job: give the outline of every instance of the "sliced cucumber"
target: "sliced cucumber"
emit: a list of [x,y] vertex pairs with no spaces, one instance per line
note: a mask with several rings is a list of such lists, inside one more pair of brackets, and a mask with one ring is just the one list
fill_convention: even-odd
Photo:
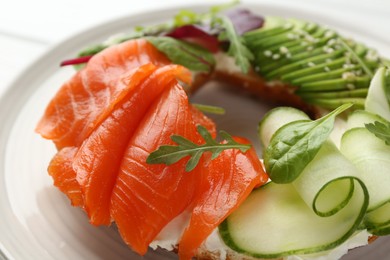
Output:
[[[343,243],[356,231],[364,216],[368,203],[368,194],[366,189],[359,179],[352,176],[357,170],[332,144],[327,144],[310,164],[300,180],[297,180],[291,184],[281,184],[270,183],[252,192],[245,202],[223,222],[219,230],[225,243],[236,251],[253,257],[270,258],[276,258],[289,255],[314,253],[324,251],[335,247]],[[331,195],[332,204],[324,199]],[[316,205],[316,210],[311,209],[308,205]],[[315,211],[323,213],[318,215]],[[328,217],[320,217],[324,214]]]
[[353,128],[343,135],[340,149],[345,156],[358,168],[361,173],[359,177],[366,185],[369,191],[370,197],[370,202],[368,210],[370,211],[382,205],[390,200],[390,176],[389,172],[390,168],[390,146],[386,145],[383,141],[370,132],[365,128]]
[[367,214],[365,218],[365,223],[366,227],[372,234],[379,235],[386,235],[390,234],[390,218],[389,220],[390,212],[390,203],[388,202],[381,207]]
[[390,176],[389,172],[390,166],[390,146],[386,145],[383,141],[376,137],[365,128],[354,128],[347,131],[343,136],[340,148],[342,152],[356,167],[359,171],[359,177],[366,185],[370,195],[369,202],[368,213],[364,222],[369,231],[375,234],[390,234],[390,229],[386,226],[390,224],[390,188]]
[[293,121],[302,120],[310,120],[309,116],[300,110],[294,108],[288,107],[279,107],[269,111],[262,119],[259,124],[258,131],[258,136],[263,148],[267,148],[274,133],[282,126]]
[[390,121],[390,103],[389,105],[390,99],[390,70],[384,67],[383,68],[378,69],[373,78],[371,82],[365,104],[365,109],[370,112],[377,114]]
[[347,122],[344,118],[338,117],[335,120],[333,131],[331,133],[329,137],[330,140],[339,148],[341,143],[341,139],[343,135],[347,129]]
[[356,110],[350,115],[349,116],[347,122],[347,129],[350,129],[358,127],[363,127],[366,125],[364,124],[375,123],[373,122],[378,121],[385,124],[386,120],[381,117],[377,115],[364,110]]
[[[264,258],[277,258],[289,255],[317,253],[328,250],[340,245],[356,232],[362,221],[368,208],[369,198],[367,189],[363,182],[356,176],[358,170],[339,150],[329,139],[321,147],[318,152],[294,181],[288,184],[277,184],[272,182],[253,191],[243,204],[224,221],[219,228],[221,236],[226,244],[234,250],[249,256]],[[292,108],[281,107],[270,111],[260,123],[259,136],[263,144],[269,144],[270,140],[276,131],[283,126],[293,121],[300,120],[308,120],[307,116],[300,111]]]

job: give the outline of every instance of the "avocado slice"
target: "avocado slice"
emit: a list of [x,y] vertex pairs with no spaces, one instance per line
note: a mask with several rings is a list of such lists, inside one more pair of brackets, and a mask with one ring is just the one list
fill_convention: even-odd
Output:
[[[243,36],[255,57],[253,64],[257,72],[269,81],[278,80],[297,87],[296,94],[317,104],[328,108],[350,99],[359,106],[366,95],[372,73],[380,66],[382,59],[375,55],[375,51],[361,44],[349,39],[344,39],[331,29],[306,21],[295,19],[287,19],[275,17],[265,17],[265,27],[248,33]],[[311,93],[323,93],[318,96],[307,96]],[[325,100],[327,99],[335,99],[334,103]]]

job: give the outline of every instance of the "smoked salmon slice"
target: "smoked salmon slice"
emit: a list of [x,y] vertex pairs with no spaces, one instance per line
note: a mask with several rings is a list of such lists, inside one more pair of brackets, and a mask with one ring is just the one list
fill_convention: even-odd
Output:
[[54,184],[58,189],[68,196],[73,206],[84,207],[84,202],[81,187],[76,179],[76,174],[72,166],[73,159],[78,149],[77,147],[66,147],[60,151],[53,157],[48,168],[49,175],[53,178]]
[[[215,159],[210,161],[207,165],[203,165],[201,172],[201,179],[197,189],[197,193],[189,225],[185,231],[179,243],[179,256],[181,260],[190,260],[195,255],[196,251],[202,243],[223,220],[239,206],[255,187],[266,183],[268,179],[267,174],[265,173],[253,147],[244,154],[239,150],[235,149],[225,150]],[[246,139],[235,137],[234,139],[239,143],[250,143]]]
[[[93,57],[86,66],[64,84],[48,106],[36,129],[43,137],[53,140],[59,150],[51,162],[48,170],[58,188],[70,198],[72,205],[82,207],[87,213],[91,223],[95,225],[109,225],[111,221],[115,221],[122,238],[136,252],[142,255],[147,252],[149,245],[166,225],[183,212],[192,212],[190,222],[180,241],[179,254],[180,258],[186,260],[191,258],[202,243],[211,233],[249,194],[253,188],[265,183],[267,178],[253,148],[244,153],[238,150],[225,150],[214,161],[207,154],[201,158],[197,167],[189,173],[184,170],[188,157],[172,165],[156,164],[146,164],[147,157],[162,145],[174,144],[171,135],[178,135],[201,145],[204,141],[195,127],[202,124],[215,138],[216,128],[214,122],[189,103],[187,95],[179,82],[190,85],[192,78],[190,71],[181,66],[173,64],[153,46],[145,40],[131,40],[107,49]],[[242,143],[249,141],[236,137],[236,141]]]
[[[141,66],[141,67],[126,80],[131,84],[137,84],[130,87],[126,97],[121,100],[112,112],[92,133],[82,144],[74,159],[73,167],[77,174],[76,178],[83,191],[85,208],[92,224],[97,225],[109,225],[111,222],[110,212],[111,194],[114,187],[123,155],[131,137],[153,101],[159,97],[163,91],[177,84],[177,79],[189,85],[191,80],[191,72],[179,65],[169,65],[162,67],[157,67],[152,64]],[[133,79],[141,77],[145,78],[142,82]]]
[[106,49],[92,57],[84,68],[76,73],[74,76],[63,85],[48,105],[43,116],[36,127],[36,131],[45,138],[53,140],[58,149],[68,146],[79,146],[82,142],[104,118],[108,116],[113,108],[128,92],[128,84],[121,82],[121,76],[126,73],[132,73],[142,65],[149,63],[159,66],[167,65],[171,63],[167,57],[156,49],[154,46],[144,39],[138,39],[121,43]]
[[156,150],[159,146],[173,143],[170,138],[173,134],[180,135],[199,144],[200,138],[196,130],[195,124],[192,119],[191,109],[185,92],[178,84],[164,91],[160,97],[150,108],[134,134],[124,155],[111,200],[111,214],[117,225],[122,238],[133,250],[142,255],[146,253],[149,245],[164,226],[181,213],[192,203],[196,188],[194,184],[199,176],[197,168],[190,172],[185,172],[186,158],[170,166],[160,164],[156,165],[147,164],[146,160],[150,153]]
[[191,105],[191,111],[193,120],[196,126],[201,125],[206,128],[213,138],[215,138],[217,135],[217,131],[216,126],[213,120],[208,117],[201,111],[193,105]]

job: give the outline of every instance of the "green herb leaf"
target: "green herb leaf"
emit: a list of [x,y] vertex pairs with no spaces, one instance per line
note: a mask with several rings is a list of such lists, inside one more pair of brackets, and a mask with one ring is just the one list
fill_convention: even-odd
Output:
[[168,57],[173,63],[182,65],[187,68],[194,71],[201,71],[210,72],[215,64],[215,59],[211,52],[197,45],[192,44],[169,37],[147,37],[146,39],[158,49],[162,52],[168,56]]
[[221,26],[225,29],[225,33],[220,37],[225,37],[229,40],[230,44],[227,54],[235,58],[236,65],[240,67],[241,71],[246,74],[248,72],[251,65],[250,63],[254,58],[254,56],[250,50],[246,47],[244,38],[239,36],[236,32],[233,24],[229,18],[225,16],[220,17]]
[[190,156],[190,158],[186,165],[186,171],[189,172],[193,170],[197,165],[203,153],[208,152],[212,152],[212,159],[215,159],[223,150],[232,149],[238,149],[242,152],[246,152],[252,145],[237,143],[228,133],[220,131],[221,136],[225,139],[226,143],[219,143],[213,139],[211,135],[205,127],[198,125],[197,130],[205,141],[205,144],[201,145],[196,144],[189,140],[179,135],[174,135],[170,138],[179,145],[176,146],[172,145],[163,145],[149,155],[146,161],[149,164],[163,164],[170,165],[175,163],[185,157]]
[[87,47],[78,54],[78,57],[93,55],[98,53],[104,49],[108,47],[125,41],[142,37],[147,36],[157,36],[163,33],[169,32],[175,28],[185,25],[194,24],[208,23],[215,16],[220,12],[230,8],[238,4],[240,1],[234,0],[230,3],[213,6],[211,7],[209,12],[201,13],[196,13],[192,11],[188,10],[182,10],[174,17],[173,21],[169,21],[164,23],[148,26],[136,26],[134,29],[135,31],[131,33],[112,37],[103,43]]
[[208,113],[220,115],[224,115],[226,111],[225,110],[224,108],[215,106],[201,104],[197,104],[193,103],[192,105],[196,107],[199,110],[203,112]]
[[301,120],[292,122],[282,127],[274,134],[268,147],[264,155],[264,162],[267,172],[274,183],[289,183],[293,181],[297,178],[307,165],[315,156],[332,131],[334,124],[334,120],[336,116],[353,105],[351,104],[346,104],[339,107],[327,115],[315,121]]
[[365,127],[372,133],[377,137],[382,140],[388,145],[390,145],[390,122],[387,122],[387,124],[382,123],[378,121],[376,121],[373,123],[365,124]]

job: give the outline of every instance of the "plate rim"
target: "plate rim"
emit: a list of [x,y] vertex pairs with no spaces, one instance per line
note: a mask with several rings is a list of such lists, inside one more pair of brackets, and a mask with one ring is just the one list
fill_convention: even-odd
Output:
[[[161,13],[174,13],[181,9],[188,8],[195,10],[208,8],[210,5],[204,3],[200,4],[184,4],[173,7],[157,8],[153,10],[147,10],[137,13],[131,13],[112,19],[94,25],[72,34],[59,42],[51,46],[43,53],[36,58],[15,77],[5,88],[0,97],[0,111],[4,111],[11,107],[11,102],[6,101],[12,99],[23,91],[23,83],[34,75],[44,71],[38,78],[34,79],[36,85],[31,87],[31,91],[35,92],[44,79],[58,69],[54,67],[45,69],[46,65],[53,65],[66,51],[79,43],[85,42],[87,35],[93,35],[97,34],[98,29],[102,27],[118,27],[125,22],[134,25],[133,21],[139,20],[147,16],[158,15]],[[7,149],[7,145],[6,139],[10,134],[16,118],[14,115],[18,115],[24,106],[18,106],[8,114],[4,112],[0,112],[0,122],[6,122],[6,128],[2,128],[0,134],[0,143],[3,144],[0,149],[0,165],[2,165],[0,172],[0,187],[6,187],[0,192],[6,196],[0,196],[1,207],[11,207],[7,194],[7,188],[4,180],[5,170],[5,157]],[[270,3],[261,2],[257,3],[248,2],[241,5],[242,6],[266,6],[270,9],[274,8],[278,9],[281,7]],[[14,258],[0,239],[0,258],[3,256],[10,259]],[[30,95],[22,95],[21,103],[29,98]],[[303,9],[299,11],[304,13],[308,11]],[[374,37],[382,42],[381,38]],[[340,28],[346,28],[342,24]],[[285,9],[290,8],[286,5]],[[322,15],[326,19],[326,15]],[[295,6],[296,10],[299,7]],[[349,26],[347,29],[350,30]],[[6,204],[3,203],[5,200]]]

